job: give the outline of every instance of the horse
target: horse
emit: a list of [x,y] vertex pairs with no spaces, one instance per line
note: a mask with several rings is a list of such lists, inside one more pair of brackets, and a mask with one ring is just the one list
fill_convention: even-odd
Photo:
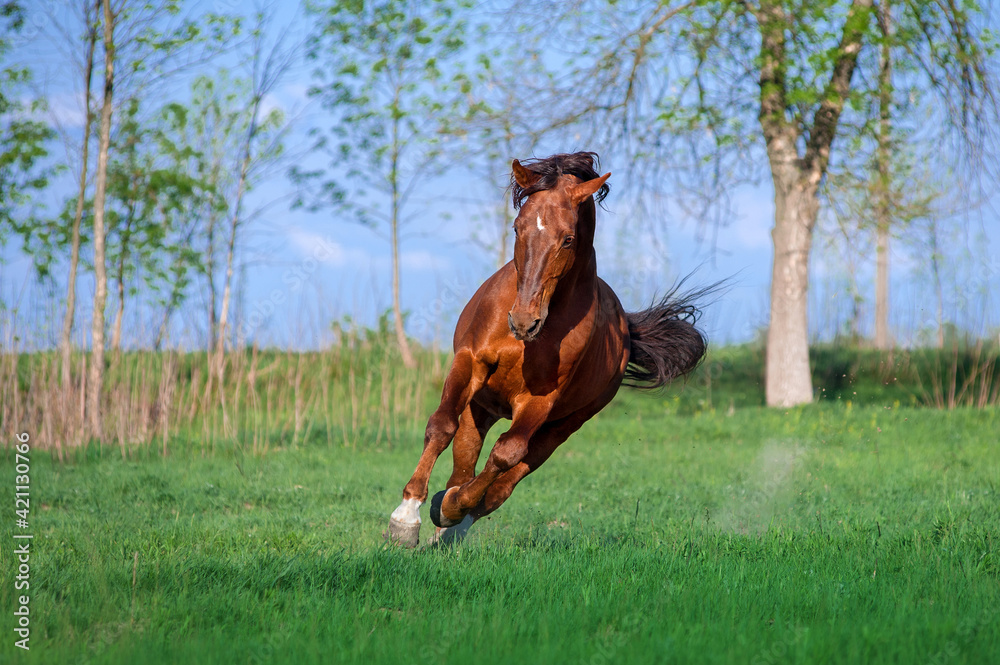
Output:
[[[413,548],[419,543],[420,507],[426,500],[432,467],[454,438],[453,469],[445,489],[434,495],[429,514],[436,528],[433,541],[450,542],[463,536],[471,524],[501,507],[521,480],[539,468],[565,440],[613,399],[623,382],[642,388],[657,388],[692,371],[705,355],[707,340],[695,326],[700,311],[692,302],[693,294],[678,296],[676,287],[644,311],[626,314],[615,292],[597,274],[594,242],[597,204],[609,194],[609,173],[598,176],[599,157],[590,151],[512,163],[511,190],[516,215],[514,257],[481,285],[461,313],[454,334],[454,358],[444,383],[440,404],[427,421],[422,453],[384,535],[389,541]],[[501,418],[511,420],[510,428],[498,438],[480,472],[475,472],[486,432]]]

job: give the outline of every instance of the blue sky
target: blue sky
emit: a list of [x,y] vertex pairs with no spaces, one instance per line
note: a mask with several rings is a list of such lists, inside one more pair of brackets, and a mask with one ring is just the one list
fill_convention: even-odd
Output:
[[[389,245],[384,238],[335,211],[308,212],[279,202],[261,216],[243,245],[238,329],[247,337],[268,344],[314,347],[330,337],[330,323],[345,316],[369,325],[390,306]],[[733,192],[734,217],[714,234],[691,219],[659,215],[654,233],[643,232],[634,193],[612,174],[612,192],[598,218],[597,254],[600,274],[614,287],[629,310],[641,307],[689,272],[692,287],[729,278],[729,287],[705,308],[703,324],[711,339],[723,343],[750,341],[766,323],[772,249],[773,199],[769,180]],[[472,239],[496,230],[484,227],[484,216],[502,201],[507,172],[473,180],[459,171],[427,186],[427,195],[417,201],[402,244],[403,307],[409,314],[408,332],[424,342],[448,346],[455,320],[466,300],[495,268],[495,252],[484,249]],[[948,233],[943,270],[945,317],[980,335],[1000,327],[1000,217],[988,205],[972,212]],[[865,300],[863,330],[872,331],[874,252],[851,265],[825,246],[828,235],[816,234],[811,262],[810,323],[814,338],[828,339],[844,326],[852,302],[847,287],[854,273]],[[892,254],[892,327],[900,343],[914,343],[920,330],[935,326],[935,299],[926,259],[910,245],[895,239]],[[0,289],[4,302],[20,305],[22,323],[35,329],[41,345],[54,337],[59,307],[35,305],[54,294],[31,282],[30,265],[14,242],[4,250]],[[80,96],[65,79],[59,48],[42,39],[46,26],[40,25],[35,40],[24,44],[25,53],[37,53],[39,88],[49,96],[52,115],[71,132],[81,124]],[[328,124],[318,106],[305,95],[311,80],[308,67],[300,67],[266,103],[303,118],[302,126]],[[193,348],[204,333],[199,299],[197,295],[175,321],[172,342]],[[253,205],[284,199],[293,185],[278,174],[252,194]],[[155,333],[151,312],[132,311],[127,323],[139,340]],[[94,283],[87,277],[80,282],[78,324],[85,327]],[[584,145],[577,139],[570,145],[549,145],[538,154],[579,149],[605,152],[600,145]],[[623,175],[626,166],[604,154],[602,170]],[[225,11],[235,4],[220,0],[212,8]],[[461,200],[441,194],[457,189],[463,192]],[[62,185],[70,192],[71,178]],[[59,284],[53,293],[62,298]]]

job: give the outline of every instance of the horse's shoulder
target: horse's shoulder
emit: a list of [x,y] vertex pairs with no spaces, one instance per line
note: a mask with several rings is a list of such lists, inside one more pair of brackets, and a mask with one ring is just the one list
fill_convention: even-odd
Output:
[[465,306],[456,325],[453,343],[456,351],[463,347],[479,347],[498,332],[507,334],[506,314],[516,293],[516,276],[512,262],[508,262],[490,277],[480,286]]
[[617,318],[619,324],[623,326],[627,334],[627,315],[617,295],[614,291],[602,278],[598,277],[598,300],[606,320],[612,321]]

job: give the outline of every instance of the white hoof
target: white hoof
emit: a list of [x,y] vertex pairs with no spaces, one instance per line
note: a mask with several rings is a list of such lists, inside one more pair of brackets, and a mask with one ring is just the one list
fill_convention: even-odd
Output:
[[422,502],[412,498],[403,500],[399,506],[394,510],[390,518],[389,529],[383,535],[389,542],[393,542],[409,548],[416,547],[419,542],[419,534],[421,522],[419,508]]
[[415,548],[419,543],[419,538],[420,524],[406,524],[390,518],[388,531],[383,534],[388,542],[397,544],[407,548]]

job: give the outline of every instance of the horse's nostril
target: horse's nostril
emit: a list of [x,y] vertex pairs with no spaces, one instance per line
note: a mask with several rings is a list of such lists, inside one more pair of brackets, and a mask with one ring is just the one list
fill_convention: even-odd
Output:
[[531,326],[526,332],[527,335],[533,335],[537,332],[540,327],[541,319],[535,319]]

